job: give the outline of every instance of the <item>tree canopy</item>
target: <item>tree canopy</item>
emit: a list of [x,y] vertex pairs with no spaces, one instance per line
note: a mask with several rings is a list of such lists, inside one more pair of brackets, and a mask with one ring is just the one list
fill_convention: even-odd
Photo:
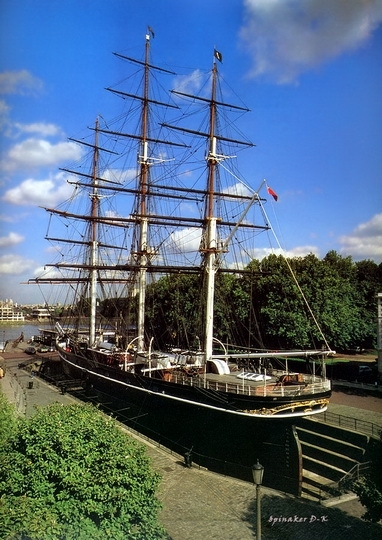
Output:
[[[353,349],[372,349],[376,347],[376,294],[382,291],[382,265],[369,260],[354,262],[351,257],[344,257],[331,250],[322,260],[312,253],[303,257],[288,258],[272,254],[261,260],[253,259],[242,274],[228,274],[218,271],[216,276],[214,330],[214,336],[226,344],[234,343],[244,347],[279,349],[320,347],[327,344],[333,349],[342,352]],[[203,334],[204,305],[205,291],[203,282],[198,275],[180,273],[162,277],[148,287],[145,314],[148,339],[155,338],[155,346],[162,349],[167,346],[186,348],[198,347]],[[136,323],[137,298],[133,296],[128,298],[110,299],[103,302],[100,308],[100,315],[125,321],[127,327]]]
[[[144,447],[121,431],[113,419],[105,416],[91,405],[54,405],[39,409],[32,418],[20,422],[16,433],[3,438],[0,447],[0,537],[9,539],[38,540],[81,540],[130,539],[145,540],[165,538],[165,534],[157,518],[160,506],[156,493],[160,479],[151,469]],[[5,418],[0,418],[1,427],[8,422]]]
[[[342,257],[332,250],[321,260],[312,254],[302,257],[297,257],[286,260],[285,257],[272,255],[262,261],[261,266],[266,275],[256,280],[253,289],[253,302],[257,307],[258,319],[266,330],[267,340],[270,346],[284,348],[298,347],[303,348],[314,342],[319,348],[323,343],[323,338],[316,327],[313,316],[330,346],[338,350],[344,350],[357,347],[366,348],[375,348],[376,326],[375,322],[376,310],[375,295],[382,286],[382,276],[381,267],[370,261],[368,265],[363,267],[352,261],[350,257]],[[305,296],[307,304],[302,300]]]
[[[322,260],[312,254],[286,259],[282,256],[270,255],[262,260],[252,260],[243,275],[218,273],[216,278],[214,336],[226,343],[235,343],[249,347],[278,349],[320,347],[325,344],[325,339],[331,348],[340,351],[358,348],[369,349],[376,347],[376,294],[382,291],[382,264],[378,265],[372,261],[353,262],[351,257],[344,257],[331,250]],[[202,336],[201,325],[203,311],[200,302],[204,294],[203,284],[194,275],[179,275],[161,278],[149,288],[147,299],[146,319],[150,334],[155,336],[157,346],[169,345],[189,348],[197,336]],[[312,314],[322,332],[318,330]]]

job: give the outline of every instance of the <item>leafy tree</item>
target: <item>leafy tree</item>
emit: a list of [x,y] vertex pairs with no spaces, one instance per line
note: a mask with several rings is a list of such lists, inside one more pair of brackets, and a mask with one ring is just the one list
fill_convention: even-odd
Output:
[[9,539],[40,540],[118,540],[133,539],[146,540],[164,538],[164,532],[157,520],[159,503],[155,496],[159,480],[159,476],[152,472],[143,447],[125,435],[116,425],[114,420],[103,415],[92,406],[76,405],[65,406],[55,404],[38,410],[32,418],[24,421],[10,445],[0,453],[0,537]]
[[146,298],[146,310],[145,314],[147,326],[156,339],[156,346],[165,347],[170,344],[177,347],[190,348],[197,346],[195,336],[200,335],[200,318],[198,310],[201,289],[198,275],[179,275],[164,276],[148,288]]
[[353,489],[358,496],[361,503],[367,510],[362,517],[368,521],[379,522],[382,518],[382,469],[380,464],[380,460],[382,453],[382,432],[379,441],[374,442],[369,458],[371,462],[371,467],[365,476],[353,484]]
[[116,318],[122,317],[130,322],[128,323],[133,323],[131,309],[134,305],[134,301],[132,298],[120,297],[121,298],[115,297],[117,298],[107,298],[102,301],[100,305],[100,313],[103,317],[108,318]]
[[[286,348],[297,347],[304,348],[311,344],[312,325],[306,316],[305,307],[284,257],[274,255],[270,255],[262,261],[260,265],[256,260],[249,265],[253,268],[261,268],[264,277],[255,278],[252,289],[252,302],[256,312],[256,318],[261,329],[265,329],[263,335],[265,346],[275,348]],[[296,266],[297,261],[301,264],[301,260],[292,260],[288,264]],[[311,265],[316,266],[315,260]]]
[[223,274],[218,273],[216,281],[215,302],[214,329],[214,336],[223,342],[230,344],[239,344],[243,346],[252,346],[251,326],[250,324],[251,318],[250,285],[247,289],[243,283],[243,278],[239,278],[231,274]]
[[[320,347],[325,342],[312,317],[313,313],[327,341],[333,349],[340,351],[358,347],[367,348],[375,347],[376,293],[382,291],[382,264],[378,265],[371,261],[352,262],[351,257],[343,257],[334,251],[330,251],[322,260],[313,254],[303,257],[295,257],[287,260],[281,256],[271,255],[260,261],[254,259],[248,266],[244,275],[216,273],[214,336],[226,343],[233,343],[243,346],[280,349]],[[168,346],[190,348],[197,346],[199,338],[203,336],[203,327],[205,290],[198,276],[191,274],[174,274],[162,278],[148,287],[145,314],[148,333],[147,338],[155,337],[155,346],[161,348]],[[127,322],[135,311],[135,298],[109,301],[102,305],[102,315],[123,316]],[[304,302],[288,266],[292,269],[310,307],[312,314]]]
[[[373,346],[375,333],[375,314],[376,310],[375,295],[382,286],[380,268],[370,262],[353,263],[350,257],[342,257],[332,250],[321,260],[312,254],[287,260],[295,275],[298,283],[323,333],[331,347],[337,350],[344,350],[362,346]],[[265,277],[255,279],[251,284],[252,290],[252,301],[260,327],[265,329],[264,340],[267,346],[284,348],[297,347],[303,348],[315,343],[317,347],[321,346],[323,339],[316,327],[312,317],[304,303],[283,257],[271,255],[260,262],[253,260],[249,267],[256,269],[261,268]]]
[[376,345],[376,325],[375,321],[376,313],[376,294],[382,291],[382,264],[378,265],[373,261],[369,260],[364,260],[355,263],[356,271],[356,286],[360,311],[361,320],[363,324],[363,334],[358,346],[365,348],[374,348]]
[[356,269],[351,257],[342,257],[334,251],[330,251],[319,264],[321,271],[320,279],[316,279],[316,273],[312,273],[312,278],[310,282],[308,298],[311,299],[311,305],[313,310],[317,315],[319,323],[328,341],[334,348],[342,350],[355,347],[360,338],[362,324],[355,281]]
[[[199,276],[186,274],[180,274],[162,278],[148,288],[146,300],[146,316],[147,326],[156,339],[156,344],[163,347],[169,345],[186,348],[198,347],[202,343],[197,339],[203,336],[203,326],[205,290]],[[232,342],[238,339],[242,342],[247,336],[241,336],[246,329],[249,307],[249,299],[247,294],[240,285],[240,280],[234,276],[218,273],[216,278],[214,327],[214,336],[224,342]],[[232,320],[238,320],[239,326],[232,329]]]
[[333,347],[339,350],[353,349],[359,347],[366,347],[370,348],[375,346],[376,326],[375,327],[376,307],[375,296],[382,284],[381,277],[376,264],[371,261],[362,261],[355,264],[350,257],[342,257],[334,251],[330,251],[324,258],[322,262],[326,266],[329,280],[324,289],[327,300],[327,308],[321,310],[324,331]]

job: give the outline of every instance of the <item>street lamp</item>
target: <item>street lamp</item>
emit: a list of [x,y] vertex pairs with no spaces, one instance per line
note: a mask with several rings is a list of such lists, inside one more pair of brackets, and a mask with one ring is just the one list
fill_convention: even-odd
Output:
[[256,540],[261,540],[261,507],[260,490],[262,482],[264,471],[264,467],[259,463],[258,459],[256,464],[252,466],[252,472],[254,484],[256,485],[256,489],[257,511],[257,517],[256,536]]

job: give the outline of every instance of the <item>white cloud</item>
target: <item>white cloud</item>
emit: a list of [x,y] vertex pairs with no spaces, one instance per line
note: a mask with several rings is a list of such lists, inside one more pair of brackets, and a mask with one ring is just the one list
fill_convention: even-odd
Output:
[[36,279],[37,278],[51,279],[55,278],[62,277],[60,272],[54,267],[46,266],[41,266],[34,269],[33,274]]
[[174,87],[176,91],[186,93],[192,94],[197,92],[200,90],[203,80],[203,76],[201,70],[197,69],[188,75],[177,76],[175,80],[175,85]]
[[24,240],[24,237],[17,233],[11,232],[6,236],[0,237],[0,248],[5,247],[13,246],[20,243]]
[[127,183],[132,180],[136,178],[137,174],[136,169],[131,168],[126,170],[118,169],[105,169],[101,175],[103,179],[113,182],[123,184]]
[[0,213],[0,222],[11,223],[22,222],[26,216],[28,212],[23,213],[19,212],[15,213],[13,212],[12,214],[8,212],[9,213]]
[[349,255],[356,259],[371,259],[377,262],[382,262],[382,213],[374,215],[368,222],[359,224],[352,232],[350,235],[341,236],[339,240],[343,247],[340,250],[340,254]]
[[73,191],[73,187],[66,182],[67,175],[61,172],[46,180],[37,180],[30,178],[25,180],[19,185],[6,191],[2,198],[5,202],[22,206],[38,205],[45,206],[55,206],[59,203],[67,199]]
[[245,22],[241,30],[242,41],[252,58],[252,67],[249,75],[253,77],[267,75],[283,83],[289,83],[294,81],[300,73],[362,45],[367,40],[382,21],[382,4],[379,0],[245,0]]
[[238,182],[231,186],[228,186],[224,191],[224,193],[231,194],[235,196],[238,196],[251,197],[255,194],[242,182]]
[[9,119],[9,114],[10,108],[4,100],[0,100],[0,131],[4,131],[8,127]]
[[49,245],[45,250],[46,253],[52,253],[56,254],[57,252],[61,252],[61,246],[57,244],[58,245]]
[[29,138],[10,148],[1,164],[1,168],[6,171],[23,170],[29,170],[33,168],[48,166],[56,166],[63,161],[76,160],[80,158],[82,154],[81,148],[75,142],[61,142],[54,144],[42,139],[33,138]]
[[304,257],[310,254],[313,254],[319,257],[319,249],[315,246],[311,246],[297,246],[293,248],[288,250],[284,250],[280,248],[274,248],[276,249],[268,248],[256,248],[252,250],[250,254],[252,258],[259,260],[267,257],[272,254],[277,256],[281,255],[287,258]]
[[60,135],[62,132],[60,128],[54,124],[50,123],[39,122],[39,123],[24,124],[22,123],[14,123],[13,126],[18,130],[23,133],[36,133],[43,137],[56,135]]
[[32,95],[39,93],[43,90],[43,82],[26,70],[21,70],[17,71],[8,71],[0,73],[0,94],[9,94]]
[[190,227],[177,231],[175,231],[170,237],[167,246],[175,252],[187,253],[185,252],[194,252],[199,250],[201,238],[201,233],[200,229]]
[[0,115],[3,116],[7,116],[9,112],[10,108],[7,104],[6,101],[1,99],[0,102]]
[[9,254],[10,255],[4,255],[0,257],[0,274],[8,274],[19,275],[33,267],[34,262],[21,256]]

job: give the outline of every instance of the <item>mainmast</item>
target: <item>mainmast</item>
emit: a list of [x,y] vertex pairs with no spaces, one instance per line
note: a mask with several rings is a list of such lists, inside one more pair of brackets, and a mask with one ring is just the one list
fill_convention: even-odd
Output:
[[99,157],[98,136],[98,117],[95,126],[95,136],[92,173],[93,177],[92,182],[92,190],[90,195],[91,201],[91,215],[90,250],[90,259],[89,263],[91,268],[90,273],[90,323],[89,334],[90,344],[93,345],[95,341],[96,319],[97,289],[97,269],[96,269],[98,261],[98,226],[97,219],[99,215],[98,173],[98,161]]
[[148,234],[147,199],[148,189],[149,166],[148,151],[148,139],[149,87],[149,61],[150,35],[148,31],[146,35],[144,70],[144,83],[142,107],[142,122],[141,145],[141,151],[139,156],[140,174],[139,180],[140,202],[140,229],[139,234],[138,257],[139,274],[138,275],[138,319],[137,323],[138,339],[138,349],[143,351],[144,345],[144,329],[146,286],[147,273],[146,268],[149,257]]

